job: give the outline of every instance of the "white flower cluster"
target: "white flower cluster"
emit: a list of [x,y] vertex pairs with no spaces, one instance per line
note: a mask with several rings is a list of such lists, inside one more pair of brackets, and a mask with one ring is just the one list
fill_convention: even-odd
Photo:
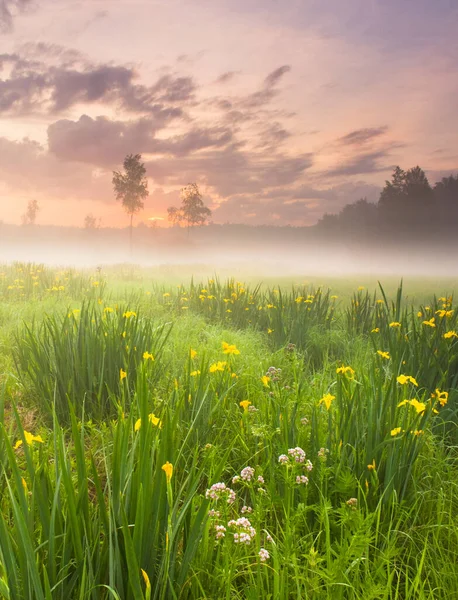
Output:
[[231,504],[235,501],[236,495],[234,491],[223,483],[219,482],[212,485],[206,492],[206,498],[217,501],[223,498],[225,498],[228,504]]
[[234,542],[242,544],[249,545],[256,535],[256,530],[252,526],[249,520],[245,517],[241,517],[236,520],[230,520],[228,523],[228,527],[234,528],[237,530],[234,534]]
[[266,549],[262,548],[261,548],[258,554],[261,562],[266,562],[270,557],[269,553]]

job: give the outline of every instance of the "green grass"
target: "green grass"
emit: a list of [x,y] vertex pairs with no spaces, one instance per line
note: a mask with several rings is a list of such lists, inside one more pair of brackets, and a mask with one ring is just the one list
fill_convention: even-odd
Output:
[[368,280],[259,281],[254,278],[184,277],[182,271],[162,272],[126,267],[95,274],[20,264],[0,267],[0,392],[0,597],[13,600],[247,598],[349,600],[452,599],[458,597],[458,500],[457,424],[458,337],[451,281],[388,282],[382,288]]

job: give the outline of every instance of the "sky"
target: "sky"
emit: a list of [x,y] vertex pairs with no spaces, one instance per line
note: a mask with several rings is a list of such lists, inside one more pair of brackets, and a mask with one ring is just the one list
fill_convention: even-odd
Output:
[[128,216],[113,196],[112,170],[121,170],[125,155],[141,153],[147,172],[150,195],[135,222],[156,218],[166,225],[167,207],[180,204],[180,188],[196,181],[216,223],[242,223],[256,225],[312,225],[325,213],[337,213],[344,205],[364,197],[374,203],[396,164],[406,169],[420,164],[432,183],[458,170],[458,69],[458,1],[445,0],[0,0],[0,222],[19,223],[29,201],[38,200],[40,210],[36,223],[83,226],[85,215],[92,214],[105,226],[127,226]]

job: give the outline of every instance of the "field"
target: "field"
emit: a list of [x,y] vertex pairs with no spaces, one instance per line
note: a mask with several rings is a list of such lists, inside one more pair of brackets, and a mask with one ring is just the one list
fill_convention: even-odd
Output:
[[211,268],[138,269],[126,266],[104,270],[75,271],[28,264],[0,265],[0,597],[13,600],[184,599],[438,600],[458,598],[458,314],[452,298],[456,282],[444,279],[388,280],[381,287],[374,278],[256,278],[247,272],[213,274]]

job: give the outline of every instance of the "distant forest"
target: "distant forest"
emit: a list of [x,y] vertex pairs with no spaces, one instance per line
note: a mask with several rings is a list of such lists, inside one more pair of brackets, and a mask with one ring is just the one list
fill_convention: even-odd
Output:
[[458,221],[458,175],[446,177],[432,187],[422,169],[417,166],[406,171],[397,166],[392,175],[391,181],[386,181],[377,204],[371,203],[364,199],[348,204],[337,214],[325,214],[315,226],[319,231],[341,236],[351,235],[360,239],[384,240],[402,237],[407,240],[420,237],[429,240],[439,237],[449,239],[456,237]]

